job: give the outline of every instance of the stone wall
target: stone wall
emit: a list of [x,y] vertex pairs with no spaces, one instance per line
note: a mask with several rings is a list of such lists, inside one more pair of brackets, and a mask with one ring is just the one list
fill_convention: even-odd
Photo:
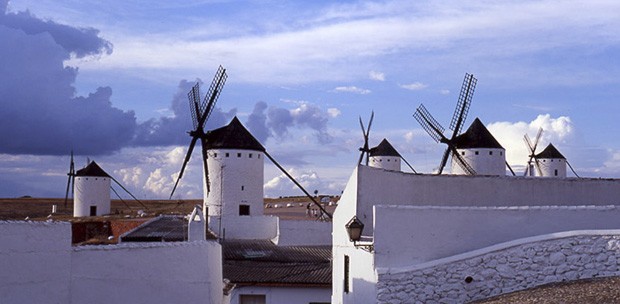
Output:
[[405,269],[382,269],[378,271],[377,296],[377,303],[464,303],[518,290],[526,289],[553,282],[559,282],[598,277],[616,276],[620,275],[620,231],[577,231],[525,239],[507,243],[419,265]]

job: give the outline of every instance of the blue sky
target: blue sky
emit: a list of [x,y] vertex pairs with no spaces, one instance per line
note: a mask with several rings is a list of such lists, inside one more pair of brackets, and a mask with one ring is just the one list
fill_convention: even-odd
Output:
[[[620,4],[616,1],[480,1],[340,1],[185,1],[180,5],[165,1],[19,1],[0,0],[0,39],[7,42],[0,49],[0,127],[0,198],[25,195],[63,197],[70,150],[75,150],[78,168],[92,158],[139,197],[167,198],[190,139],[185,132],[191,128],[185,95],[194,81],[210,82],[219,64],[228,69],[228,79],[208,127],[220,127],[236,115],[281,163],[300,179],[307,188],[328,194],[340,194],[355,164],[362,141],[357,117],[367,118],[376,111],[369,144],[375,145],[386,137],[418,171],[430,173],[438,166],[444,147],[432,141],[411,116],[421,102],[447,128],[465,72],[475,74],[478,82],[466,126],[478,116],[507,150],[508,162],[520,171],[528,158],[522,138],[527,132],[532,138],[539,127],[545,128],[542,144],[553,142],[583,177],[616,177],[620,175],[620,135],[615,130],[619,110],[620,52]],[[201,167],[196,153],[177,193],[180,198],[201,197]],[[282,178],[276,168],[266,162],[265,189],[267,196],[302,194]]]

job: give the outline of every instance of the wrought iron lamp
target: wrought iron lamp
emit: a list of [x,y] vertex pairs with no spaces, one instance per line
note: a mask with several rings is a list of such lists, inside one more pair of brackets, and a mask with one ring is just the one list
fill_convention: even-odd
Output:
[[361,242],[362,237],[362,233],[364,228],[364,224],[354,215],[353,218],[345,225],[350,241],[352,241],[355,247],[364,249],[370,252],[374,250],[372,242]]

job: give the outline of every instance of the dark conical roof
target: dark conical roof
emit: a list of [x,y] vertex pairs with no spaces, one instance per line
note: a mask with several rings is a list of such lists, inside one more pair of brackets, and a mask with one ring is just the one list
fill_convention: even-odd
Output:
[[75,174],[75,176],[85,176],[104,177],[112,177],[106,173],[95,161],[91,161],[87,166],[82,169],[78,170]]
[[540,159],[540,158],[551,159],[567,159],[551,144],[549,144],[543,151],[535,155],[535,158]]
[[460,135],[455,138],[453,142],[457,149],[483,148],[504,149],[488,130],[480,120],[476,118],[467,130],[467,131]]
[[207,144],[206,142],[207,149],[237,149],[246,150],[265,151],[265,148],[260,143],[240,122],[237,117],[234,117],[228,125],[211,131],[206,134]]
[[371,156],[393,156],[400,157],[400,155],[392,145],[384,138],[380,143],[379,145],[370,149],[369,154]]

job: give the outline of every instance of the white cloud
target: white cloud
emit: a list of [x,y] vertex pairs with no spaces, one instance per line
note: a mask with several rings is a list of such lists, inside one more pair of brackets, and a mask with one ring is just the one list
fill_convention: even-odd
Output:
[[381,81],[385,81],[385,74],[381,72],[374,71],[370,71],[369,74],[369,78],[372,80]]
[[328,108],[327,111],[328,115],[332,118],[335,118],[341,115],[341,111],[337,108]]
[[[321,193],[333,193],[332,191],[334,186],[329,183],[323,182],[315,171],[301,171],[291,168],[287,172],[310,193],[313,194],[316,189]],[[302,191],[284,174],[280,174],[266,182],[264,185],[265,194],[269,197],[275,197],[294,193],[298,193],[292,195],[304,195]]]
[[359,88],[355,86],[340,86],[342,87],[337,87],[333,90],[336,92],[346,92],[350,93],[361,94],[363,95],[371,93],[371,91],[367,89]]
[[420,90],[424,89],[429,86],[428,85],[418,82],[413,82],[415,83],[408,84],[404,84],[398,85],[402,88],[409,90]]
[[549,143],[553,143],[556,147],[571,140],[574,133],[574,127],[570,118],[566,116],[562,116],[555,118],[548,114],[540,114],[532,122],[496,122],[488,124],[487,128],[506,150],[507,161],[512,165],[525,165],[530,152],[524,142],[523,138],[526,133],[533,142],[539,128],[543,127],[543,134],[536,150],[537,153],[542,151]]
[[443,95],[447,95],[450,94],[450,90],[446,89],[443,89],[439,91],[439,94]]

